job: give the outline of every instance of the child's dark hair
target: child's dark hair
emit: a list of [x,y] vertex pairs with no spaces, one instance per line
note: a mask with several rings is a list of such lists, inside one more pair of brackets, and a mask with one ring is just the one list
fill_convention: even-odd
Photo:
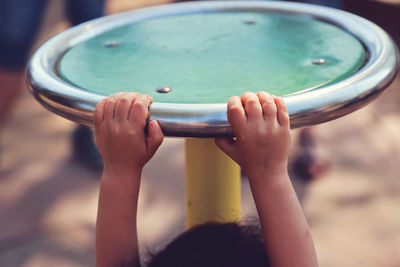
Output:
[[259,227],[254,225],[246,225],[242,226],[235,223],[209,223],[197,226],[180,235],[163,249],[152,257],[147,265],[149,267],[173,266],[180,267],[238,267],[256,267],[260,266],[265,267],[269,265],[263,237]]

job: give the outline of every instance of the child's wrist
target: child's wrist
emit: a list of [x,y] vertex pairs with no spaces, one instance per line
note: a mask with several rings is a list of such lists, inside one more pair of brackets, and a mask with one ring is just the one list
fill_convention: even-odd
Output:
[[134,197],[138,195],[140,186],[140,175],[132,175],[132,173],[127,173],[123,175],[121,174],[115,174],[103,172],[100,183],[100,191],[112,193]]
[[[138,202],[139,193],[140,185],[140,181],[133,183],[124,183],[121,181],[117,181],[110,179],[105,179],[101,178],[99,192],[100,198],[107,199],[115,203],[123,203],[128,202],[136,207]],[[132,212],[136,212],[133,209]]]
[[244,168],[245,171],[247,175],[253,177],[257,179],[275,179],[275,177],[279,177],[284,176],[288,174],[287,163],[283,162],[279,164],[262,164],[264,165],[259,164],[251,166],[248,167],[250,168]]
[[290,179],[287,173],[279,176],[271,177],[255,177],[249,178],[250,187],[255,200],[267,195],[273,198],[282,194],[285,194],[291,190],[292,190],[291,186],[292,187]]
[[289,178],[287,168],[286,166],[276,166],[273,168],[268,168],[252,169],[245,173],[248,175],[249,182],[252,184],[270,184],[272,187],[275,183],[279,183],[283,179],[287,179]]
[[117,184],[125,185],[128,186],[134,184],[138,184],[139,181],[140,183],[140,179],[142,172],[142,168],[133,167],[127,168],[107,168],[107,166],[105,166],[103,172],[103,174],[101,180],[104,181],[108,181]]
[[113,164],[109,164],[105,163],[104,166],[103,172],[103,176],[112,177],[116,177],[113,179],[120,179],[126,177],[139,176],[140,178],[143,168],[143,167],[136,166],[134,165],[128,165],[130,166],[122,165],[124,166]]

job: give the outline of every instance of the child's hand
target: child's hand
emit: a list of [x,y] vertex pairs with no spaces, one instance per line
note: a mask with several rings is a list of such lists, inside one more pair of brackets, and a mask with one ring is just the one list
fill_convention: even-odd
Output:
[[121,174],[128,174],[140,172],[145,164],[149,161],[163,141],[163,134],[157,121],[150,121],[148,128],[148,135],[145,134],[145,129],[148,116],[148,110],[153,98],[149,96],[136,93],[118,93],[104,99],[97,104],[93,117],[95,126],[96,141],[101,155],[104,162],[104,173]]
[[249,177],[258,177],[267,173],[274,175],[278,175],[287,172],[287,163],[290,144],[290,132],[289,119],[286,105],[282,98],[272,96],[265,92],[259,92],[257,95],[252,93],[246,92],[240,98],[236,96],[231,97],[228,102],[228,119],[232,127],[236,140],[229,138],[220,138],[216,139],[216,143],[219,147],[222,150],[242,167]]
[[253,196],[257,209],[262,229],[270,266],[302,266],[313,267],[318,265],[311,234],[288,175],[287,168],[288,153],[290,145],[290,133],[289,118],[285,103],[282,98],[274,97],[264,92],[260,92],[256,95],[252,93],[244,93],[241,98],[233,96],[228,103],[228,118],[236,138],[235,142],[230,138],[216,139],[217,145],[243,168],[248,176]]

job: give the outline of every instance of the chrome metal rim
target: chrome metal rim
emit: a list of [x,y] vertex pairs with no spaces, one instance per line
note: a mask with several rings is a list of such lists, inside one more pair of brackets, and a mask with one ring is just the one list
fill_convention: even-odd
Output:
[[[79,25],[59,34],[45,42],[34,54],[29,63],[27,71],[27,79],[28,87],[37,100],[49,110],[66,118],[89,126],[93,124],[92,117],[93,111],[96,105],[104,96],[79,89],[61,79],[57,74],[57,63],[59,58],[70,48],[79,43],[111,29],[139,21],[156,17],[205,12],[249,11],[262,12],[272,12],[296,15],[309,16],[335,25],[345,30],[360,40],[368,53],[368,61],[357,73],[337,83],[312,91],[300,92],[283,97],[287,104],[292,128],[317,124],[337,118],[349,113],[367,104],[381,93],[393,81],[399,65],[397,48],[386,32],[372,22],[355,15],[339,10],[313,5],[298,3],[255,1],[217,1],[205,2],[190,2],[149,7],[130,11],[105,17]],[[232,130],[226,116],[226,103],[216,104],[182,104],[152,103],[150,120],[158,120],[166,136],[203,137],[211,137],[232,135]]]

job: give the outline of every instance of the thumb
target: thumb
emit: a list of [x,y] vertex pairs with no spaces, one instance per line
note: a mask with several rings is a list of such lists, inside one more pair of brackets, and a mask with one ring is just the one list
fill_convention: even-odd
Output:
[[230,157],[233,159],[234,159],[235,151],[235,145],[234,141],[232,137],[224,137],[222,138],[215,138],[215,144],[225,153]]
[[147,145],[147,150],[150,157],[152,157],[162,143],[164,138],[164,135],[157,121],[153,120],[154,121],[150,121],[148,128]]

